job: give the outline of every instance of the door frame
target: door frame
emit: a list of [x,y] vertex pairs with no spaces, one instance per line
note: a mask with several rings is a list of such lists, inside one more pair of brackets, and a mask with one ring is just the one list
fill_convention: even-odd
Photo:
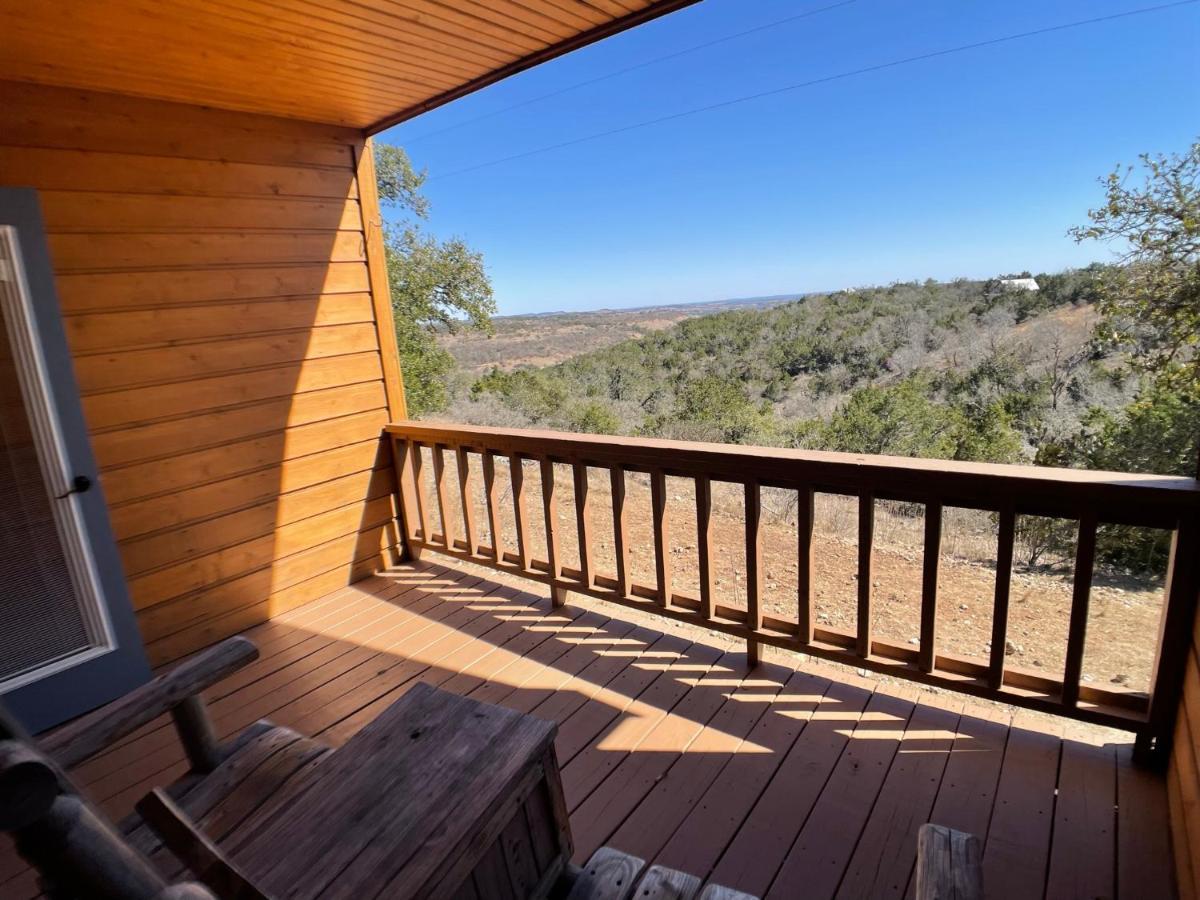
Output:
[[18,250],[29,295],[28,315],[43,365],[42,380],[55,428],[64,480],[69,487],[82,476],[89,485],[53,502],[71,502],[102,615],[105,636],[111,646],[84,650],[48,667],[50,671],[42,677],[8,690],[0,699],[30,731],[37,732],[110,701],[149,679],[150,670],[136,621],[89,438],[57,296],[43,219],[35,188],[0,188],[0,226],[12,226],[16,230]]

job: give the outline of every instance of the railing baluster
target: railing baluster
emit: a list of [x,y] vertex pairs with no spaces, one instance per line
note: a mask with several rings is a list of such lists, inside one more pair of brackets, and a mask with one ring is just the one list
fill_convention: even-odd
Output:
[[460,495],[463,515],[463,521],[469,553],[473,556],[478,552],[478,535],[474,515],[474,483],[469,464],[468,456],[465,446],[459,445],[456,450],[456,457]]
[[[761,490],[757,480],[749,479],[745,484],[745,517],[747,608],[747,626],[755,633],[762,627],[762,547],[761,524]],[[760,646],[758,641],[753,638],[748,638],[748,662],[752,667],[760,662]]]
[[611,491],[613,510],[614,534],[614,551],[618,594],[623,598],[629,596],[630,576],[629,549],[627,535],[626,490],[625,469],[620,465],[613,465],[610,470]]
[[1076,552],[1072,600],[1069,624],[1062,702],[1067,707],[1077,706],[1085,645],[1091,585],[1093,577],[1096,541],[1097,521],[1095,513],[1089,511],[1080,520]]
[[523,465],[521,458],[517,453],[513,453],[509,456],[514,508],[514,517],[518,546],[519,564],[523,572],[529,572],[530,568],[529,524]]
[[419,520],[422,540],[427,543],[432,543],[432,537],[428,522],[428,501],[426,496],[422,474],[423,462],[420,444],[411,440],[407,441],[407,452],[411,465],[414,491],[417,503]]
[[871,584],[874,510],[874,495],[869,491],[862,491],[859,496],[858,535],[857,641],[856,646],[858,656],[867,657],[871,652],[872,631],[871,612],[872,588]]
[[557,535],[557,505],[555,475],[553,462],[546,456],[540,459],[541,482],[548,566],[552,581],[551,590],[553,606],[562,606],[565,602],[565,590],[552,583],[561,577],[561,568],[559,563]]
[[810,489],[801,489],[798,493],[798,557],[797,580],[799,637],[802,643],[809,644],[813,638],[814,611],[813,606],[813,536],[815,516],[814,501],[814,491]]
[[594,583],[592,567],[592,543],[590,497],[587,465],[577,461],[573,466],[574,493],[580,564],[580,580],[584,586],[591,588]]
[[712,509],[711,480],[705,476],[700,476],[695,479],[695,492],[697,512],[698,552],[700,599],[700,615],[706,620],[712,617],[714,590],[712,564]]
[[450,507],[445,475],[444,446],[436,443],[432,448],[435,486],[442,525],[443,545],[453,552],[456,548],[456,532],[453,518],[450,513]]
[[990,689],[999,690],[1003,685],[1006,654],[1008,616],[1015,535],[1015,509],[1010,505],[1000,510],[992,631],[988,679]]
[[672,592],[672,568],[670,556],[670,525],[666,494],[665,476],[662,470],[655,469],[651,474],[652,513],[656,562],[657,592],[657,602],[659,606],[665,607],[669,606]]
[[[780,453],[779,460],[730,448],[687,447],[632,439],[630,447],[577,437],[405,423],[386,429],[394,455],[396,504],[411,551],[444,551],[551,585],[556,606],[572,591],[698,625],[746,642],[753,662],[767,645],[801,650],[820,658],[1135,732],[1139,759],[1168,747],[1186,661],[1200,565],[1200,521],[1194,511],[1198,491],[1145,476],[1131,482],[1103,473],[1072,473],[1070,479],[1034,469],[1018,473],[974,464],[936,470],[882,459],[873,465],[896,470],[896,482],[878,480],[859,460]],[[1175,531],[1162,623],[1149,695],[1082,681],[1099,517],[1109,523]],[[1006,669],[1017,509],[1079,521],[1073,593],[1063,675]],[[946,532],[945,502],[976,509],[1000,506],[991,647],[986,663],[950,652],[937,623],[941,545]],[[873,634],[874,503],[878,496],[925,503],[919,649],[915,650]],[[815,483],[858,498],[857,625],[851,634],[815,621]],[[793,625],[767,610],[765,554],[771,533],[763,518],[764,486],[787,485],[797,492],[797,614]],[[742,609],[722,604],[715,576],[718,554],[713,480],[744,485],[747,605]],[[674,582],[667,473],[695,482],[700,592],[690,596]],[[649,475],[655,563],[654,581],[638,581],[631,566],[627,465]],[[610,469],[617,578],[598,570],[588,466]],[[556,504],[555,458],[571,464],[580,550],[579,570],[564,565]],[[539,461],[549,560],[534,557],[524,461]],[[516,537],[501,534],[506,487],[496,474],[497,457],[507,457],[511,467]],[[479,452],[492,546],[485,552],[481,511],[471,501],[479,491],[479,468],[469,456]],[[462,518],[456,509],[445,454],[455,451]],[[431,485],[444,526],[436,541]]]
[[492,551],[492,560],[498,564],[502,564],[504,560],[504,553],[499,513],[500,497],[500,490],[495,471],[495,460],[494,453],[486,449],[482,454],[482,463],[489,529],[491,533]]
[[925,514],[924,545],[919,655],[919,666],[923,672],[932,672],[935,664],[936,644],[937,595],[940,559],[943,510],[941,503],[929,501],[926,505]]

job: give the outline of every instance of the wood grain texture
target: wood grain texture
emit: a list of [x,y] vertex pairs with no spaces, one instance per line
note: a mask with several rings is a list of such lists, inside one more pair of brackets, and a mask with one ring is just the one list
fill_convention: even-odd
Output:
[[562,460],[585,459],[595,465],[621,464],[629,471],[648,471],[656,466],[674,476],[707,476],[741,483],[752,472],[763,486],[792,488],[817,483],[826,492],[856,495],[867,489],[878,499],[924,502],[931,494],[943,497],[943,504],[995,510],[1002,501],[1019,496],[1023,513],[1078,516],[1081,509],[1102,509],[1104,522],[1174,528],[1180,512],[1194,510],[1200,496],[1200,487],[1195,479],[1179,476],[1136,475],[1103,471],[820,452],[623,436],[619,442],[602,435],[408,421],[391,424],[393,431],[428,441],[465,442],[474,446],[489,446],[499,451],[553,456]]
[[613,514],[614,553],[616,570],[617,592],[622,597],[628,596],[631,575],[630,552],[628,533],[626,500],[627,488],[624,467],[617,464],[610,467]]
[[916,881],[916,900],[981,900],[984,896],[981,865],[981,842],[977,836],[931,824],[921,826],[918,838]]
[[670,517],[664,472],[660,469],[653,469],[650,474],[652,517],[654,541],[656,584],[656,603],[664,609],[670,605],[672,593],[672,577],[673,573]]
[[[57,285],[85,414],[116,532],[141,608],[162,608],[138,619],[156,662],[187,653],[269,615],[267,597],[338,570],[345,579],[361,573],[366,553],[395,541],[374,506],[381,492],[355,476],[375,468],[382,412],[402,413],[394,354],[379,338],[391,334],[390,310],[382,326],[376,295],[387,293],[376,263],[378,216],[373,185],[360,186],[363,139],[352,130],[148,100],[3,82],[0,109],[0,184],[37,187],[41,195]],[[0,18],[12,25],[25,18],[0,9]],[[349,553],[336,560],[334,545]]]
[[797,567],[798,639],[805,645],[812,641],[815,621],[813,577],[814,550],[813,539],[815,519],[814,492],[811,488],[803,488],[798,491],[797,505],[798,559]]
[[[263,776],[284,780],[307,752],[296,732],[336,745],[345,741],[420,681],[559,724],[565,781],[585,787],[588,796],[566,794],[581,865],[600,845],[756,896],[913,897],[917,826],[927,820],[983,838],[989,897],[1057,896],[1094,883],[1088,863],[1115,875],[1118,897],[1171,896],[1166,790],[1161,773],[1132,767],[1128,744],[1113,754],[1077,756],[1045,717],[1022,719],[1014,728],[1000,705],[956,711],[941,695],[898,691],[807,660],[799,671],[768,660],[750,673],[730,652],[700,678],[694,661],[713,648],[635,625],[612,606],[551,610],[543,594],[517,591],[515,572],[485,577],[421,561],[328,593],[247,632],[261,647],[261,658],[216,686],[209,703],[217,735],[224,740],[266,716],[294,733],[246,751],[221,791],[227,800],[182,798],[181,806],[219,841],[231,830],[256,827],[254,803]],[[183,776],[188,764],[167,723],[150,723],[70,774],[117,818],[148,790]],[[8,882],[19,876],[0,854],[0,895],[22,897]],[[1174,829],[1176,851],[1190,865],[1187,835]],[[533,858],[543,860],[553,836],[543,833]],[[610,754],[621,761],[603,775]]]
[[[121,0],[103,9],[72,0],[56,14],[12,4],[0,5],[0,29],[6,34],[5,51],[0,57],[0,77],[119,93],[377,131],[535,65],[693,2],[689,0],[633,0],[580,4],[551,2],[462,4],[431,0],[405,0],[396,4],[326,4],[317,9],[296,0],[246,0],[233,7],[205,0],[186,5],[170,2],[150,15],[134,0]],[[70,144],[80,136],[99,138],[106,133],[96,125],[73,131],[26,113],[25,120],[40,140]],[[226,112],[221,121],[232,131],[247,117]],[[304,140],[308,133],[298,125],[287,137]],[[221,143],[211,140],[203,152],[214,153]],[[332,132],[313,125],[312,134]]]
[[[260,823],[233,851],[252,879],[269,893],[296,896],[360,897],[373,888],[398,896],[437,895],[438,886],[458,886],[497,837],[505,842],[511,877],[515,861],[527,877],[536,872],[524,816],[517,816],[536,784],[546,776],[539,761],[554,737],[555,725],[418,684],[341,748],[317,771],[321,787],[304,790],[273,819]],[[297,824],[316,820],[343,825],[358,832],[358,840],[328,841],[324,833]],[[458,753],[429,752],[449,741],[453,740]],[[398,759],[394,749],[401,740],[408,751]]]
[[174,669],[108,705],[75,720],[55,732],[51,738],[42,742],[44,750],[62,766],[68,768],[75,766],[115,741],[158,717],[187,698],[198,694],[258,658],[258,650],[252,642],[242,637],[234,637],[188,660]]
[[[754,631],[758,631],[762,624],[763,543],[761,526],[762,506],[760,485],[755,479],[748,479],[744,491],[745,515],[745,550],[747,606],[747,625]],[[749,666],[757,665],[760,660],[760,644],[751,638],[747,645],[747,655]]]
[[856,648],[859,655],[863,657],[871,655],[873,627],[872,615],[872,571],[874,528],[874,495],[869,491],[861,491],[859,497],[858,513],[857,578],[857,633]]
[[1187,650],[1183,686],[1176,719],[1168,768],[1167,788],[1170,817],[1170,835],[1174,851],[1174,875],[1180,897],[1189,898],[1200,896],[1200,612],[1198,610]]
[[925,510],[925,527],[923,551],[922,588],[920,630],[920,651],[919,666],[926,672],[933,672],[936,647],[937,598],[941,548],[942,508],[941,503],[928,503]]
[[[555,466],[607,466],[612,473],[616,574],[582,571],[553,560],[487,552],[480,560],[503,570],[515,562],[525,576],[550,588],[555,597],[567,589],[746,640],[752,665],[760,645],[781,647],[913,681],[1137,732],[1144,739],[1168,732],[1167,714],[1156,724],[1147,719],[1151,701],[1145,694],[1084,682],[1078,676],[1084,641],[1095,529],[1100,516],[1095,498],[1111,489],[1136,485],[1146,491],[1140,504],[1105,506],[1104,522],[1148,521],[1177,515],[1176,504],[1200,500],[1195,481],[1100,474],[1081,480],[1077,471],[937,462],[937,471],[926,461],[631,438],[618,441],[602,437],[543,431],[404,422],[388,424],[388,433],[539,461],[547,471]],[[1001,521],[995,629],[1003,638],[1014,520],[1018,509],[1044,510],[1060,502],[1091,526],[1082,531],[1067,669],[1069,688],[1051,673],[1004,667],[1003,640],[994,641],[991,661],[938,652],[935,630],[941,511],[947,504],[997,510]],[[920,649],[875,636],[872,630],[874,505],[878,498],[927,505]],[[812,622],[812,482],[819,480],[821,492],[854,495],[858,500],[857,624],[853,632]],[[761,487],[796,491],[799,501],[798,617],[784,617],[761,610]],[[711,480],[739,483],[745,487],[746,606],[713,602],[710,552],[705,576],[705,529],[711,529]],[[679,546],[671,533],[667,478],[688,478],[696,484],[700,596],[675,591],[670,567]],[[629,471],[649,478],[656,578],[649,584],[629,581],[624,545],[624,479]],[[1188,554],[1175,554],[1169,608],[1177,619],[1190,614]],[[428,545],[459,559],[476,558],[466,541],[439,542]],[[1167,709],[1174,703],[1168,689],[1182,674],[1163,679],[1160,707]],[[1173,656],[1165,651],[1159,663],[1166,671]],[[972,483],[976,500],[959,492]],[[1174,642],[1164,636],[1159,645],[1174,649]]]
[[711,480],[701,475],[695,481],[695,488],[698,541],[697,545],[700,604],[699,613],[704,620],[711,619],[713,610],[715,582],[713,552],[714,538],[713,529]]
[[359,191],[362,218],[361,225],[373,303],[379,353],[381,357],[390,413],[394,418],[407,418],[407,403],[401,372],[392,300],[388,281],[383,219],[380,209],[374,160],[374,143],[369,139],[357,149],[358,156],[356,175]]
[[645,860],[609,847],[601,847],[595,851],[582,867],[567,896],[567,900],[626,900],[631,896],[638,878],[645,866]]

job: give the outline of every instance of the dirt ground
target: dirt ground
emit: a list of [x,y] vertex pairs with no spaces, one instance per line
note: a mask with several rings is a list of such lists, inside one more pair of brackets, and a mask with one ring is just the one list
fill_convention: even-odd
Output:
[[453,355],[458,365],[470,375],[479,375],[495,366],[505,371],[521,366],[546,366],[653,332],[666,329],[686,319],[717,313],[727,309],[772,306],[793,298],[761,298],[757,300],[733,300],[647,307],[635,309],[602,310],[494,317],[492,335],[462,330],[458,334],[441,333],[438,337],[439,344]]
[[[986,513],[947,508],[944,520],[938,596],[937,651],[984,659],[990,652],[995,571],[996,525]],[[1083,671],[1084,682],[1147,690],[1164,595],[1161,580],[1102,570],[1094,578]],[[916,646],[919,631],[923,549],[923,510],[877,500],[872,573],[873,625],[877,637]],[[1030,567],[1015,562],[1012,575],[1007,654],[1012,666],[1062,676],[1072,587],[1069,565]],[[817,623],[851,631],[855,629],[857,588],[856,499],[818,494],[814,535],[814,588]],[[763,490],[763,600],[767,615],[796,619],[797,543],[793,491]],[[714,576],[718,603],[745,609],[745,542],[742,487],[714,483]],[[667,478],[674,592],[699,597],[696,516],[693,484],[685,479]],[[649,483],[645,475],[627,475],[627,519],[633,580],[649,586],[656,584]],[[590,471],[589,499],[595,572],[615,574],[610,485],[605,472]],[[577,568],[579,559],[574,496],[570,467],[555,465],[559,564]],[[534,463],[525,463],[525,479],[529,507],[531,551],[536,558],[546,559],[540,472]],[[504,487],[500,516],[504,546],[516,549],[508,465],[497,459],[497,478]],[[482,542],[490,544],[481,476],[475,459],[474,516]],[[422,467],[435,528],[439,526],[430,464]],[[448,484],[458,486],[453,454],[446,454]],[[461,523],[460,503],[457,490],[450,492],[452,515]]]

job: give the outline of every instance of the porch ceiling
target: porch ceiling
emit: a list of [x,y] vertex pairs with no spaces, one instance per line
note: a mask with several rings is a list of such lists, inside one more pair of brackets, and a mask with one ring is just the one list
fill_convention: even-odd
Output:
[[69,0],[50,3],[0,0],[0,79],[89,89],[357,127],[372,133],[561,54],[692,3],[698,0],[324,0]]

